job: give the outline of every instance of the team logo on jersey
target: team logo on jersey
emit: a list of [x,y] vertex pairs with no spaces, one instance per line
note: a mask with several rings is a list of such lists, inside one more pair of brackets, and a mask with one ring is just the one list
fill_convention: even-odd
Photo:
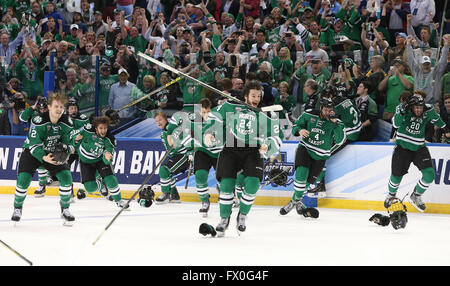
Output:
[[36,116],[35,118],[34,116],[33,122],[37,124],[41,123],[42,121],[42,117],[40,116]]
[[88,123],[85,125],[85,126],[87,130],[90,130],[92,128],[92,124]]
[[83,114],[82,114],[79,116],[81,120],[82,118],[83,120],[87,118],[87,116]]

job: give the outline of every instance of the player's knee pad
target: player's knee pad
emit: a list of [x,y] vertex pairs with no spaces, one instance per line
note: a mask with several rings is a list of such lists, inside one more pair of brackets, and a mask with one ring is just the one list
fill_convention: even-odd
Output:
[[167,179],[169,178],[171,174],[169,170],[166,166],[161,166],[159,170],[159,174],[160,178]]
[[17,181],[16,183],[17,187],[21,188],[22,189],[26,189],[28,188],[30,184],[32,179],[32,175],[30,173],[24,172],[22,172],[18,174]]
[[59,172],[56,175],[57,178],[60,183],[60,186],[65,187],[72,186],[72,176],[69,170],[63,170]]
[[221,181],[220,187],[220,191],[223,193],[234,193],[235,183],[236,180],[233,178],[222,178]]
[[427,183],[431,183],[435,178],[435,173],[433,168],[431,167],[429,167],[421,170],[422,176],[423,181]]
[[195,177],[196,183],[197,185],[202,184],[206,184],[208,180],[208,171],[206,170],[200,169],[195,172]]
[[114,175],[109,175],[104,178],[104,182],[107,188],[109,189],[116,188],[118,185],[118,181],[116,176]]
[[301,166],[299,166],[296,168],[295,175],[295,179],[298,181],[306,181],[308,177],[309,173],[309,169],[305,167]]
[[244,182],[244,193],[247,194],[251,194],[249,195],[255,194],[258,190],[260,183],[260,179],[257,177],[245,177]]
[[98,191],[99,189],[98,183],[95,181],[89,181],[84,183],[85,190],[90,193],[92,193]]

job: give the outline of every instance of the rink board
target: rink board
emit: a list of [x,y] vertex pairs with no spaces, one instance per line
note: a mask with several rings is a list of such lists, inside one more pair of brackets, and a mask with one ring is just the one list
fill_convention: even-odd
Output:
[[[321,199],[308,199],[307,203],[313,206],[333,208],[383,210],[383,201],[387,192],[387,186],[391,170],[391,160],[394,144],[390,143],[351,143],[326,162],[327,172],[325,177],[327,192],[327,198]],[[130,197],[138,188],[145,178],[153,169],[166,152],[160,140],[156,139],[126,138],[118,138],[118,144],[114,160],[114,171],[118,179],[125,198]],[[436,174],[435,179],[423,198],[427,205],[426,212],[435,213],[450,213],[450,146],[439,144],[428,144]],[[272,164],[287,170],[288,180],[286,186],[275,186],[270,184],[260,190],[254,204],[265,205],[283,205],[290,199],[293,193],[294,165],[295,150],[298,144],[294,142],[284,142],[281,151],[281,161],[276,161]],[[0,193],[14,194],[15,180],[17,176],[17,166],[25,137],[5,136],[0,136]],[[186,190],[187,171],[176,176],[178,189],[183,201],[199,201],[195,188],[195,179],[192,173]],[[403,177],[398,193],[401,198],[413,189],[421,174],[412,163],[408,174]],[[211,169],[208,180],[212,202],[217,202],[218,195],[214,170]],[[74,183],[80,181],[79,167],[76,161],[71,167]],[[160,189],[158,185],[159,179],[157,170],[156,175],[151,178],[150,184],[155,184],[155,189],[158,193]],[[58,195],[57,185],[47,187],[47,195]],[[28,193],[32,194],[37,186],[37,173],[34,178]],[[73,188],[77,190],[82,184],[75,183]],[[408,211],[416,211],[409,206]],[[272,167],[268,165],[266,170]]]

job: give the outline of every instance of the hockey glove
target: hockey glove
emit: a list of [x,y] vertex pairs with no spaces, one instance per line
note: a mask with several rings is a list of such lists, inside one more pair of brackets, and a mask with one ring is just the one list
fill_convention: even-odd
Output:
[[199,233],[205,236],[209,234],[213,235],[211,236],[214,237],[215,237],[217,233],[216,232],[213,226],[210,225],[206,223],[202,223],[199,228]]
[[371,221],[377,224],[383,226],[387,226],[388,224],[389,226],[390,220],[388,216],[381,215],[383,214],[376,213],[368,220]]
[[140,206],[148,208],[149,207],[152,205],[154,198],[155,195],[153,190],[152,190],[151,186],[149,186],[144,188],[139,192],[139,196],[138,201],[140,205]]
[[268,177],[269,181],[270,181],[276,185],[280,186],[284,186],[286,184],[287,180],[287,176],[286,172],[280,169],[276,168],[273,169],[269,171]]

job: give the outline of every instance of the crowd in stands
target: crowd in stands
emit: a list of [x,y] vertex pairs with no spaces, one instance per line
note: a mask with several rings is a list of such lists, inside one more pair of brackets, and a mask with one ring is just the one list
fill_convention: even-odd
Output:
[[[246,81],[257,79],[264,85],[263,105],[281,104],[284,109],[280,116],[291,122],[303,112],[309,97],[317,95],[327,86],[334,86],[337,93],[353,100],[357,107],[365,106],[361,113],[371,126],[379,120],[390,122],[397,106],[406,92],[424,91],[425,101],[437,110],[445,122],[449,125],[450,103],[450,6],[445,12],[444,1],[426,0],[196,0],[1,0],[0,47],[0,81],[1,95],[0,134],[25,135],[29,127],[18,119],[19,108],[31,107],[44,93],[44,76],[46,71],[54,71],[53,90],[77,99],[81,112],[92,113],[96,105],[101,110],[108,108],[118,109],[176,78],[174,74],[138,56],[139,52],[147,54],[212,86],[239,98]],[[210,98],[214,106],[222,103],[225,99],[186,79],[182,79],[132,107],[120,112],[122,119],[150,117],[153,110],[189,110],[204,97]],[[428,142],[445,142],[437,130],[430,130],[427,137]],[[357,91],[362,83],[367,91],[367,97]],[[366,134],[363,140],[371,141],[375,134]]]

